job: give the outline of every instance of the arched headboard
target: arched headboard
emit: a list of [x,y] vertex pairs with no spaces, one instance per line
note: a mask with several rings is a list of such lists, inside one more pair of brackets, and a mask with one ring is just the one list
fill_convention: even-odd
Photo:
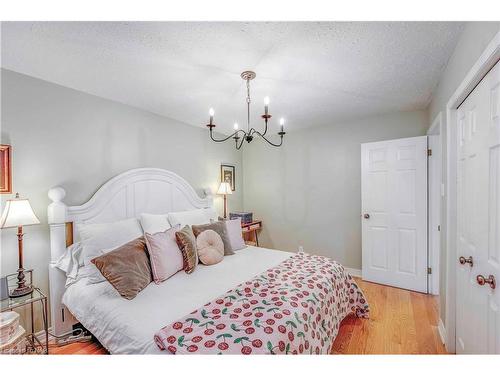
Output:
[[78,239],[74,223],[83,222],[102,223],[137,217],[142,213],[161,214],[171,212],[212,207],[213,201],[209,191],[205,190],[205,198],[200,198],[190,184],[180,176],[170,171],[157,168],[141,168],[130,170],[116,176],[101,186],[87,203],[77,206],[67,206],[62,202],[67,193],[61,186],[50,189],[48,195],[52,202],[48,207],[48,220],[50,229],[51,261],[49,268],[50,297],[53,328],[57,335],[70,329],[76,322],[61,303],[61,299],[65,289],[66,278],[63,272],[55,267],[56,262],[65,251],[67,246],[73,243],[73,238]]

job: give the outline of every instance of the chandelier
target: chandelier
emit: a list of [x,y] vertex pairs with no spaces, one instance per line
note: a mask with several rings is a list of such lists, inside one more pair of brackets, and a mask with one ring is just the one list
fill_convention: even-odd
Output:
[[252,71],[245,71],[241,74],[241,78],[246,81],[247,93],[246,101],[247,103],[247,131],[239,129],[238,123],[234,123],[234,133],[233,133],[225,138],[219,139],[214,138],[213,134],[213,130],[216,126],[213,121],[215,112],[213,108],[209,109],[210,120],[209,124],[206,125],[209,129],[211,139],[215,142],[223,142],[232,138],[235,141],[236,149],[240,149],[246,140],[248,144],[253,140],[256,135],[260,137],[272,146],[279,147],[283,144],[283,136],[286,134],[284,130],[284,124],[285,122],[283,118],[280,119],[280,131],[277,133],[280,137],[280,143],[274,143],[267,138],[266,135],[268,128],[268,120],[272,117],[269,113],[269,97],[264,97],[264,114],[261,116],[264,120],[265,124],[264,131],[260,132],[254,128],[250,128],[250,106],[251,102],[250,93],[250,81],[256,77],[256,73]]

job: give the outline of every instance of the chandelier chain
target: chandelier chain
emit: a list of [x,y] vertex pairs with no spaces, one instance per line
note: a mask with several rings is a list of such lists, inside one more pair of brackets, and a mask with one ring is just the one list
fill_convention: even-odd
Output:
[[248,79],[246,80],[247,90],[247,129],[249,132],[250,128],[250,105],[251,101],[250,94],[250,80]]

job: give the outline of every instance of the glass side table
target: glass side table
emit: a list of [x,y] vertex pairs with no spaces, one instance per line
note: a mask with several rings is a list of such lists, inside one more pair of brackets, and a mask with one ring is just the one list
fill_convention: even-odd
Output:
[[[39,288],[33,286],[33,290],[30,294],[20,297],[13,298],[9,297],[0,301],[1,312],[7,311],[11,311],[29,306],[29,314],[31,326],[31,331],[26,330],[25,341],[26,339],[26,354],[49,354],[48,310],[47,297]],[[35,319],[34,304],[41,303],[41,307],[43,322],[43,330],[45,337],[45,343],[37,337],[35,330]]]

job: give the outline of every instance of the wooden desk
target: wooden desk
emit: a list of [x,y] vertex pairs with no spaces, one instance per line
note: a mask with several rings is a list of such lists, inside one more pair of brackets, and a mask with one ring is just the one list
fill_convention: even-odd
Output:
[[262,222],[261,220],[257,220],[250,223],[242,223],[241,228],[242,226],[242,232],[246,245],[259,246],[258,235],[258,231],[262,229]]

